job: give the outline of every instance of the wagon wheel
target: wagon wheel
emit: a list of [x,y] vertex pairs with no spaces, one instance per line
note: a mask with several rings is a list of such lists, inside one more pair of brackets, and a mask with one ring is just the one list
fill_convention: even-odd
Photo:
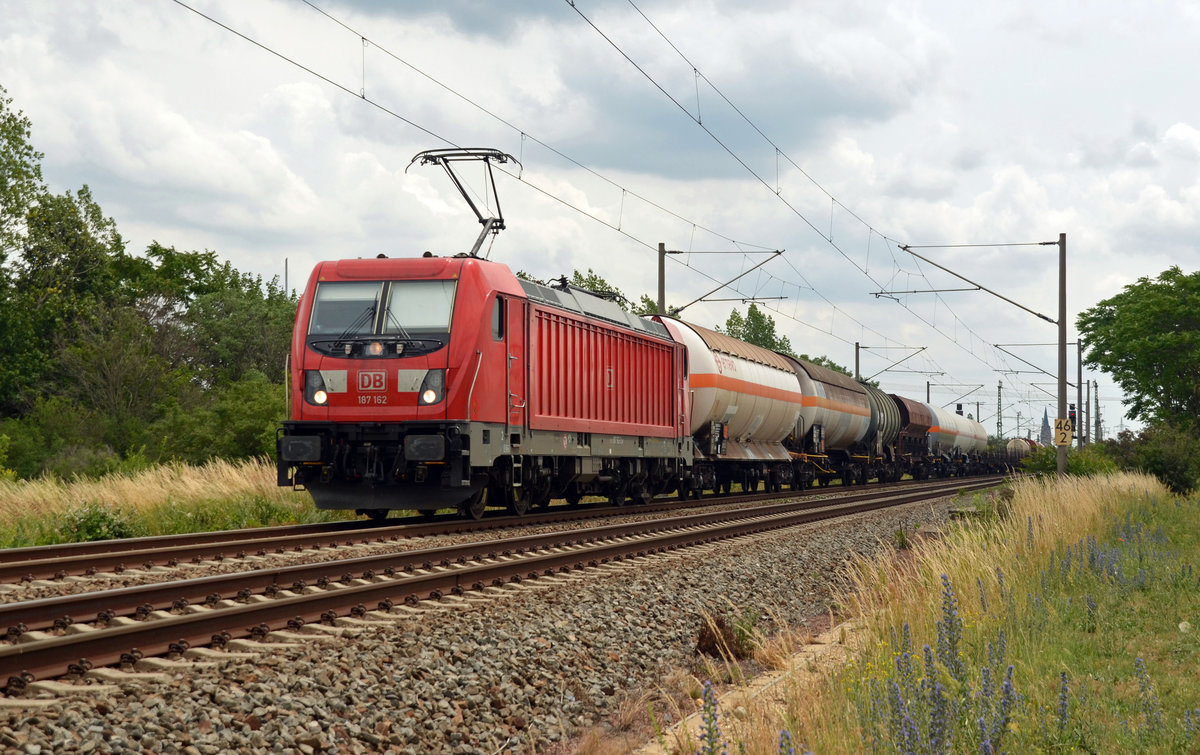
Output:
[[372,521],[379,522],[387,518],[390,512],[388,509],[367,509],[362,512]]
[[421,517],[425,519],[431,519],[435,516],[437,509],[435,508],[421,508],[417,510]]

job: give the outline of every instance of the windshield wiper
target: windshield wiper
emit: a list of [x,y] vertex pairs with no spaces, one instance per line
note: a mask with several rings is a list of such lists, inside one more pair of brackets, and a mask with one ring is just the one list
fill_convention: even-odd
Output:
[[394,326],[403,339],[411,341],[416,339],[407,331],[391,311],[390,307],[385,309],[384,315],[386,324]]
[[347,339],[364,325],[374,320],[376,308],[376,302],[371,302],[366,308],[338,337],[334,342],[335,345],[341,343]]

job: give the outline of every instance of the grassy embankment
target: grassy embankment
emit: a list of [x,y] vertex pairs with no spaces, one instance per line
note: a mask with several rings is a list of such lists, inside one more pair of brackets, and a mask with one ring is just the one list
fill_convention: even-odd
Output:
[[348,516],[343,512],[316,511],[308,494],[277,487],[275,465],[252,461],[234,463],[217,461],[198,467],[182,465],[160,466],[129,475],[115,475],[93,480],[62,481],[51,478],[28,481],[0,480],[0,548],[122,537],[131,537],[340,519]]
[[1108,477],[1018,481],[1010,495],[972,497],[982,513],[934,540],[921,543],[897,565],[896,552],[852,565],[855,589],[841,609],[854,618],[857,651],[851,662],[821,677],[814,690],[785,676],[786,705],[763,705],[709,722],[699,751],[718,753],[725,742],[733,752],[774,753],[802,747],[817,752],[1200,752],[1200,584],[1200,499],[1175,499],[1153,478],[1127,474]]

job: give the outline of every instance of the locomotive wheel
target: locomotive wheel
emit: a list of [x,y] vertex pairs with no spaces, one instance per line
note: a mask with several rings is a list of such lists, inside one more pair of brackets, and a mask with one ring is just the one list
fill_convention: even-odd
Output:
[[465,502],[460,505],[460,515],[465,517],[469,516],[471,519],[478,520],[482,518],[487,507],[489,496],[489,486],[485,485],[484,487]]
[[679,501],[684,501],[688,500],[690,493],[687,479],[680,477],[677,481],[677,497]]
[[719,482],[720,493],[723,495],[729,495],[732,489],[732,481],[728,479],[724,479]]
[[418,509],[418,513],[425,519],[432,519],[436,513],[437,509],[433,508],[425,508],[421,509]]
[[623,507],[627,501],[626,491],[627,493],[627,484],[614,484],[609,490],[609,505],[616,507]]
[[578,505],[582,498],[582,495],[577,486],[573,482],[568,488],[564,495],[564,498],[569,506],[573,507]]
[[526,488],[529,502],[531,507],[538,508],[544,508],[549,505],[551,498],[551,483],[549,478],[545,478],[540,483],[530,485]]
[[652,496],[648,490],[645,481],[630,484],[629,495],[632,503],[636,505],[646,505],[652,500]]
[[514,491],[511,495],[511,501],[508,508],[510,512],[517,516],[523,516],[528,513],[530,506],[530,500],[528,494],[523,491]]

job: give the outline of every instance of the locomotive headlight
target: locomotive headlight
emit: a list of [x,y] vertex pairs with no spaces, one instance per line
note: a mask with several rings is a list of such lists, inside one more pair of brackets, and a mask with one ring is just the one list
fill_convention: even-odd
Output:
[[325,405],[328,401],[327,387],[319,370],[309,370],[305,372],[305,389],[304,393],[306,401],[311,404],[318,405]]
[[366,356],[377,357],[382,355],[384,351],[384,345],[380,342],[372,342],[365,345],[364,353]]
[[424,405],[436,404],[442,400],[444,395],[445,375],[444,369],[433,369],[428,370],[418,393],[419,397],[419,404]]

